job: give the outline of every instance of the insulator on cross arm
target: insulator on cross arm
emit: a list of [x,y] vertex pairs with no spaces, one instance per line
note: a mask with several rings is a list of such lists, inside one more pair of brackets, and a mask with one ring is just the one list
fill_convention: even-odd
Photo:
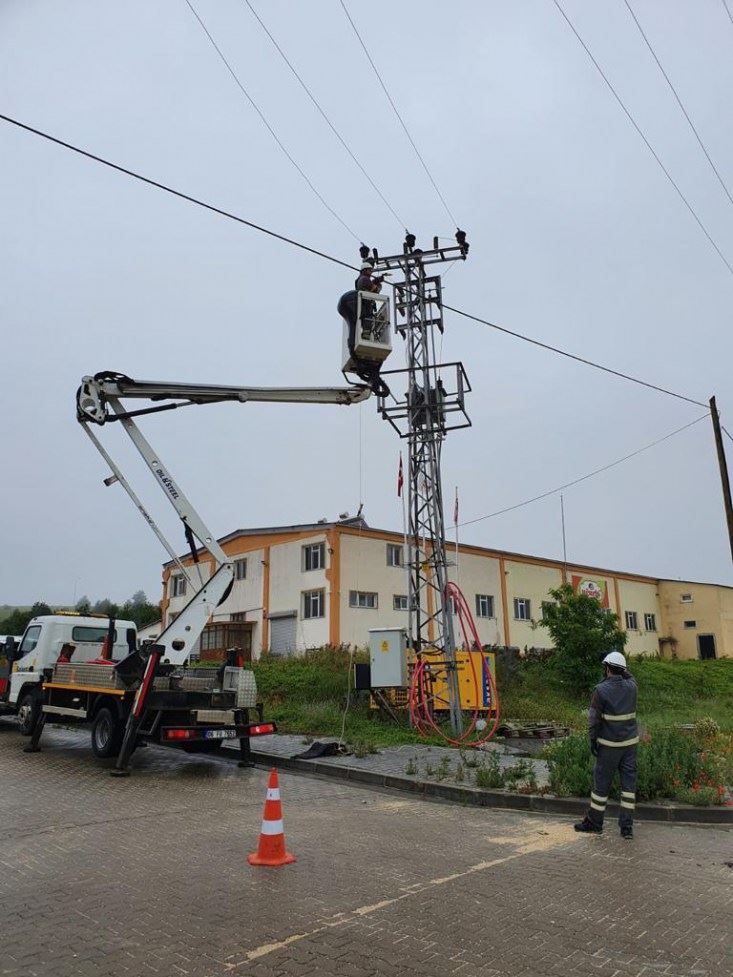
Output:
[[370,248],[366,245],[362,243],[359,250],[360,256],[362,261],[366,261],[370,255]]
[[416,239],[415,235],[406,230],[405,243],[406,247],[410,250],[414,248],[416,243]]

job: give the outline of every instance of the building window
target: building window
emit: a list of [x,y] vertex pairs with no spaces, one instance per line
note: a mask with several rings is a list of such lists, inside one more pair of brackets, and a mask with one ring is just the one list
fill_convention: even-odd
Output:
[[246,579],[247,573],[247,558],[242,559],[238,559],[234,561],[234,580],[239,581]]
[[325,591],[322,589],[317,590],[307,591],[303,593],[303,619],[323,618],[325,615]]
[[169,612],[168,615],[168,625],[171,625],[179,615],[178,613],[174,612]]
[[408,611],[408,599],[407,595],[393,595],[393,609],[397,611]]
[[625,611],[625,622],[627,630],[638,630],[638,617],[637,612],[631,611]]
[[324,569],[326,564],[325,557],[325,543],[319,543],[306,545],[302,547],[302,570],[305,571]]
[[687,629],[695,629],[696,627],[696,620],[685,620],[684,623],[684,628]]
[[645,613],[644,618],[645,630],[648,632],[656,632],[657,629],[656,624],[656,619],[655,614],[649,613]]
[[494,618],[494,599],[492,595],[477,594],[475,599],[476,601],[476,616],[484,618]]
[[685,593],[681,595],[680,599],[682,603],[689,603],[693,602],[693,595],[689,593]]
[[377,593],[372,592],[350,591],[349,600],[350,607],[355,608],[377,609],[378,605],[378,597]]
[[243,612],[235,612],[230,615],[230,622],[234,623],[239,622],[246,622],[247,618],[247,611]]
[[388,543],[386,549],[387,565],[393,567],[403,567],[403,546],[396,544]]
[[531,621],[531,603],[530,599],[524,598],[514,598],[514,616],[515,620],[526,621]]
[[182,575],[174,575],[171,579],[171,596],[176,597],[185,596],[186,592],[186,586],[187,582],[185,577]]

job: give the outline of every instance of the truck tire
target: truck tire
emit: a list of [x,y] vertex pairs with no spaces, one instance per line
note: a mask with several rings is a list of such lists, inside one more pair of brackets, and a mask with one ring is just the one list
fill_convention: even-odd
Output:
[[34,729],[40,715],[41,707],[41,697],[38,691],[32,689],[21,694],[19,702],[17,714],[18,728],[21,734],[28,737],[32,735]]
[[101,759],[109,759],[118,755],[121,745],[124,732],[124,727],[115,711],[104,705],[98,712],[93,722],[91,732],[91,744],[94,755]]

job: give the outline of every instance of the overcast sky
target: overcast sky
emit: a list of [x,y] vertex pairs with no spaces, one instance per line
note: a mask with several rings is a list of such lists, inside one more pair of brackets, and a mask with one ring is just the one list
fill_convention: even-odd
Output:
[[[261,385],[339,384],[341,337],[335,301],[353,282],[351,273],[121,176],[0,122],[0,319],[4,329],[0,399],[3,448],[1,602],[70,602],[83,594],[123,599],[140,587],[157,600],[164,552],[119,487],[104,488],[105,466],[74,420],[74,395],[81,375],[111,368],[141,379]],[[471,241],[470,259],[447,275],[444,292],[448,303],[704,401],[713,393],[732,431],[733,278],[648,152],[551,0],[352,3],[348,6],[440,188]],[[277,146],[222,64],[185,1],[0,0],[0,111],[351,262],[359,246],[319,202]],[[446,498],[459,486],[461,519],[472,519],[536,495],[625,455],[705,413],[698,407],[637,387],[449,315],[442,356],[463,361],[470,377],[472,429],[451,434],[443,454]],[[361,500],[371,525],[398,529],[397,438],[370,401],[360,407],[220,405],[144,419],[144,430],[216,535],[241,527],[288,524],[355,512]],[[707,420],[637,458],[565,492],[568,556],[572,561],[675,578],[733,582],[713,439]],[[422,243],[454,230],[382,93],[337,0],[252,2],[371,176]],[[298,86],[243,0],[193,0],[197,10],[291,153],[355,234],[384,253],[399,250],[404,233]],[[733,211],[621,0],[565,0],[564,7],[722,251],[733,264]],[[721,0],[632,0],[635,10],[729,188],[733,188],[733,27]],[[466,542],[550,557],[562,554],[559,497],[553,497],[461,530]],[[101,431],[181,550],[186,547],[172,510],[122,441],[122,430]],[[399,340],[391,365],[404,359]]]

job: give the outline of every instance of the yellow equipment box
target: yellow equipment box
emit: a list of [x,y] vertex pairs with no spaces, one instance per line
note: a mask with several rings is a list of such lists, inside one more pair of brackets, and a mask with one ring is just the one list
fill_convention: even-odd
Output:
[[[468,652],[459,648],[456,653],[461,704],[461,709],[465,711],[495,712],[495,703],[490,704],[490,687],[481,665],[480,654],[484,656],[491,674],[496,682],[495,657],[494,652]],[[424,657],[428,664],[434,661],[432,691],[434,712],[440,712],[448,709],[448,700],[446,674],[438,651],[433,655],[424,652]],[[409,688],[397,687],[380,688],[379,691],[393,708],[400,709],[409,707]],[[407,663],[410,677],[414,668],[415,656],[411,649],[407,649]],[[369,698],[371,708],[381,708],[373,695]],[[469,656],[474,663],[472,668]]]

